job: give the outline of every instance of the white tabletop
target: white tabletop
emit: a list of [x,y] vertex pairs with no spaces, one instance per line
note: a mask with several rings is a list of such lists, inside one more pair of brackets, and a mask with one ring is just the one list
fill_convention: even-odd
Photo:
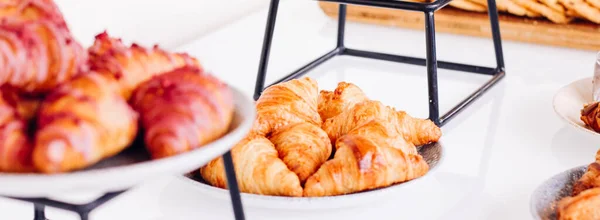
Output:
[[[598,147],[598,140],[563,123],[555,114],[552,107],[552,97],[559,88],[573,81],[592,74],[595,52],[525,44],[504,41],[503,45],[507,76],[501,82],[443,128],[442,144],[447,150],[446,159],[438,171],[420,185],[397,197],[370,205],[356,208],[314,212],[287,212],[246,208],[246,217],[251,220],[302,219],[451,219],[530,219],[529,201],[532,191],[544,180],[561,171],[591,162]],[[424,67],[344,57],[332,60],[308,75],[317,78],[322,89],[332,89],[339,80],[356,83],[371,97],[420,117],[427,117],[427,87]],[[150,181],[95,210],[90,217],[94,220],[137,219],[160,220],[183,219],[233,219],[229,201],[217,201],[197,193],[191,185],[173,178]],[[335,47],[336,21],[325,16],[314,1],[281,1],[267,82],[272,82]],[[267,13],[266,9],[242,19],[180,49],[195,55],[220,78],[250,94],[253,92]],[[347,47],[424,57],[425,52],[424,32],[358,24],[347,24]],[[491,39],[437,34],[438,58],[442,60],[493,66],[494,59]],[[439,70],[440,110],[446,111],[488,79],[487,76]],[[0,203],[0,219],[32,219],[31,205],[2,199]],[[51,219],[76,219],[73,214],[49,208],[47,216]]]

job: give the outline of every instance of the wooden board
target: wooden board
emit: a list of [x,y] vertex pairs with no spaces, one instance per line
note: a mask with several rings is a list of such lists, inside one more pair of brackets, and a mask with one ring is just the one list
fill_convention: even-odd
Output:
[[[502,40],[508,40],[588,50],[600,51],[600,25],[585,21],[575,21],[569,24],[556,24],[543,19],[534,19],[514,16],[500,13],[500,28]],[[449,7],[446,7],[435,13],[436,27],[436,32],[450,33],[464,35],[486,37],[491,37],[491,32],[489,19],[486,13],[471,12]],[[347,19],[350,21],[415,29],[424,29],[424,16],[422,12],[417,12],[351,5],[347,6]],[[337,18],[338,10],[337,3],[319,2],[321,9],[329,16]]]

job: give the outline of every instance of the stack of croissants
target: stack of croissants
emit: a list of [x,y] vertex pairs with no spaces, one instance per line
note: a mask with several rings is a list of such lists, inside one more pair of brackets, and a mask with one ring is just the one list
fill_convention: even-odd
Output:
[[[405,112],[396,110],[377,101],[370,100],[360,88],[352,83],[340,82],[334,91],[319,90],[317,82],[308,76],[267,87],[256,102],[257,117],[251,130],[245,138],[232,148],[233,162],[241,192],[263,195],[297,197],[317,197],[349,194],[388,186],[421,177],[429,171],[429,165],[417,151],[417,147],[437,141],[441,138],[441,129],[428,119],[413,118]],[[221,188],[228,188],[222,158],[217,158],[201,168],[199,172],[202,179],[212,185]]]
[[232,94],[228,86],[204,70],[197,60],[185,54],[167,52],[157,47],[147,48],[134,44],[126,47],[120,39],[111,37],[105,32],[97,35],[94,44],[86,50],[73,38],[59,9],[51,0],[0,0],[0,172],[21,173],[60,173],[84,169],[121,152],[130,146],[139,134],[152,159],[164,158],[182,153],[201,146],[220,137],[226,133],[232,120],[234,107]]

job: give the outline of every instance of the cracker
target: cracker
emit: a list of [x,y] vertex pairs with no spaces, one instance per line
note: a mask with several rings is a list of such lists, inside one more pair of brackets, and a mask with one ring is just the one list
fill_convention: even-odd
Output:
[[[506,0],[496,0],[496,4],[498,12],[499,11],[507,11]],[[469,1],[480,4],[486,7],[488,7],[488,1],[486,0],[467,0]]]
[[568,16],[576,18],[585,19],[584,17],[579,14],[575,11],[570,9],[566,9],[565,14]]
[[559,0],[559,2],[567,8],[576,12],[580,15],[586,19],[595,23],[599,23],[600,25],[600,10],[597,8],[595,8],[590,5],[586,2],[582,0]]
[[599,8],[600,8],[600,0],[586,0],[587,3],[594,7]]
[[487,7],[483,5],[472,2],[465,0],[453,0],[448,4],[450,5],[457,8],[469,11],[483,12],[487,12]]
[[533,0],[515,0],[515,4],[516,3],[530,10],[538,13],[542,15],[555,23],[562,23],[562,24],[570,22],[572,19],[564,15],[564,13],[559,12],[555,11],[549,7],[538,2]]
[[541,14],[534,12],[531,11],[519,5],[514,2],[516,0],[498,0],[496,1],[501,1],[506,5],[507,11],[508,13],[519,16],[538,17],[542,16],[541,15]]
[[[563,6],[559,4],[557,0],[539,0],[540,2],[554,10],[561,13],[565,13],[565,10]],[[600,0],[596,0],[596,1],[600,1]]]

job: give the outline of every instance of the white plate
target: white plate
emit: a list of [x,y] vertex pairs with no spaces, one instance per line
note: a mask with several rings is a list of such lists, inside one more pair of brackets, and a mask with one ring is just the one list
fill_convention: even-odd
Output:
[[553,106],[556,113],[565,121],[570,125],[571,125],[586,133],[591,134],[596,136],[600,136],[600,134],[587,127],[580,118],[581,114],[580,112],[584,105],[593,101],[592,93],[592,77],[585,78],[575,81],[559,90],[555,95],[553,101]]
[[[331,209],[354,206],[382,200],[391,196],[402,196],[401,194],[410,190],[415,185],[423,181],[435,171],[436,171],[442,161],[444,150],[440,142],[420,147],[419,152],[424,158],[430,166],[429,172],[424,176],[407,182],[395,184],[391,186],[373,190],[338,196],[322,197],[297,197],[269,196],[245,193],[242,193],[242,201],[244,206],[260,208],[286,210],[308,210]],[[182,177],[184,181],[191,184],[202,196],[210,196],[216,199],[230,201],[229,191],[221,188],[211,186],[205,182],[195,173]]]
[[14,174],[0,173],[0,195],[20,197],[48,197],[81,192],[102,193],[127,189],[147,180],[168,175],[182,175],[203,166],[211,160],[225,153],[244,137],[250,129],[255,117],[255,107],[252,99],[235,88],[231,88],[233,93],[235,108],[235,112],[232,124],[228,133],[222,137],[202,147],[186,153],[158,160],[150,160],[148,154],[139,140],[126,150],[118,155],[103,161],[87,169],[69,173],[48,175],[44,174]]
[[571,194],[573,185],[585,172],[588,166],[580,166],[562,172],[552,177],[544,182],[536,189],[532,195],[530,203],[530,210],[535,220],[556,220],[556,208],[557,202]]

